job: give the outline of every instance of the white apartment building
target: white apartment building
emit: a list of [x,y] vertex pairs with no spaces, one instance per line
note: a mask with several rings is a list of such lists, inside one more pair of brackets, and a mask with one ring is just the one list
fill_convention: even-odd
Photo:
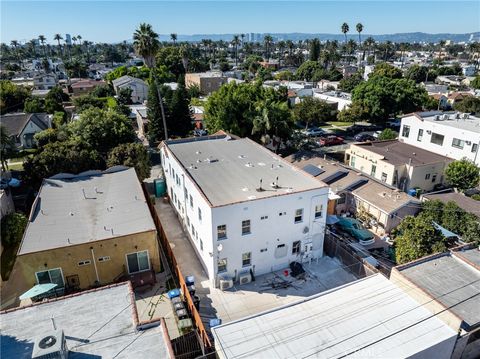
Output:
[[235,139],[226,134],[167,141],[161,145],[161,156],[169,196],[197,255],[213,284],[227,289],[236,279],[242,283],[249,281],[252,275],[258,275],[285,268],[293,261],[306,262],[322,256],[328,198],[328,187],[309,174],[291,164],[249,139]]
[[480,118],[467,114],[451,112],[419,112],[402,117],[399,141],[448,157],[455,159],[461,159],[465,157],[480,166]]
[[351,106],[352,103],[351,98],[351,94],[343,92],[337,91],[332,91],[328,92],[315,92],[313,96],[316,98],[323,100],[329,103],[333,103],[337,104],[337,110],[340,111]]

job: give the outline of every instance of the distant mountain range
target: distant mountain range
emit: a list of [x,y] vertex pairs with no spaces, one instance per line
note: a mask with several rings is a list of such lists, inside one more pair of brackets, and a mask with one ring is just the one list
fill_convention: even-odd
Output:
[[[449,40],[456,43],[461,42],[480,41],[480,32],[467,33],[463,34],[454,34],[448,33],[432,34],[420,32],[415,32],[411,33],[402,33],[375,35],[367,34],[361,34],[363,40],[371,36],[377,41],[382,42],[389,41],[399,43],[399,42],[422,43],[437,43],[442,40]],[[317,38],[323,41],[332,40],[344,41],[345,38],[343,34],[313,33],[269,33],[275,40],[290,40],[294,41]],[[204,39],[231,41],[235,34],[201,34],[185,35],[177,34],[177,41],[198,42]],[[263,41],[263,38],[267,33],[245,33],[245,41],[251,41],[251,35],[253,35],[254,41]],[[159,36],[161,41],[170,41],[170,34],[163,34]],[[347,35],[348,39],[358,40],[358,34],[353,32]]]

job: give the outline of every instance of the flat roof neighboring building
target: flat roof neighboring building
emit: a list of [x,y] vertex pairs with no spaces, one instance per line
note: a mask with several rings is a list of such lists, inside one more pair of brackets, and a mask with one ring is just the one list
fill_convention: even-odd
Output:
[[454,202],[461,208],[467,212],[475,215],[480,218],[480,201],[478,201],[461,193],[456,192],[450,189],[442,191],[430,193],[422,195],[422,200],[439,200],[444,203],[447,203],[451,201]]
[[[42,348],[41,340],[52,336],[59,344],[64,340],[67,350],[62,350],[60,344],[57,353],[68,354],[69,358],[168,358],[174,359],[173,352],[165,323],[162,319],[155,320],[147,325],[139,322],[135,301],[135,295],[129,282],[125,282],[109,286],[103,287],[29,306],[6,311],[0,313],[2,339],[0,343],[0,353],[2,358],[18,358],[47,357],[49,348]],[[68,357],[58,355],[49,357]],[[54,342],[52,348],[58,343]]]
[[425,358],[433,357],[441,359],[451,357],[456,341],[457,333],[414,300],[405,292],[380,274],[376,274],[317,295],[306,298],[295,303],[212,328],[219,358],[247,358],[251,357],[300,358],[312,357],[321,358],[365,357],[390,358],[420,357]]

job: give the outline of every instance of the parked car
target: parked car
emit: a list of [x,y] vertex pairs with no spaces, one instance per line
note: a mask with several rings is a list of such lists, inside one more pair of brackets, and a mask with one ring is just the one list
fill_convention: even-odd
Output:
[[359,241],[359,243],[363,245],[367,245],[371,244],[375,242],[374,235],[363,226],[358,220],[354,218],[342,217],[336,225],[343,231],[349,234],[354,238]]
[[325,134],[325,131],[319,128],[315,127],[311,127],[306,129],[302,132],[307,136],[310,137],[315,137],[320,136]]
[[375,141],[376,139],[372,134],[364,132],[362,132],[354,136],[354,140],[357,142],[364,142],[371,141]]
[[351,126],[346,129],[348,133],[353,134],[360,132],[370,131],[374,132],[372,131],[382,130],[382,127],[378,125],[362,125],[356,124]]
[[389,128],[397,129],[400,128],[401,124],[401,120],[399,119],[388,119],[390,120],[386,123]]
[[329,135],[331,136],[321,137],[318,142],[320,146],[326,146],[339,145],[344,143],[344,139],[341,137],[333,135]]
[[383,131],[375,131],[372,136],[376,139],[378,139],[380,135],[382,132]]
[[208,135],[208,131],[204,129],[195,129],[193,132],[194,136],[198,137],[200,136],[204,136]]

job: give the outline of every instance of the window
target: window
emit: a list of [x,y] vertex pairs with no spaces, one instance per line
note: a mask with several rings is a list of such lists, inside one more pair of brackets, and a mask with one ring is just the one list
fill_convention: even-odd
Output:
[[190,227],[190,218],[187,216],[186,215],[187,227]]
[[281,244],[277,245],[277,248],[284,248],[285,246],[285,244]]
[[185,198],[185,200],[188,200],[188,192],[187,188],[184,188]]
[[99,257],[98,260],[99,262],[103,262],[108,261],[111,259],[110,256],[101,256],[103,257]]
[[315,208],[315,218],[318,219],[316,218],[321,218],[323,214],[323,206],[321,203],[320,205],[316,205]]
[[355,167],[355,156],[351,156],[350,162],[350,166],[353,167]]
[[200,250],[203,251],[203,242],[200,238]]
[[432,132],[431,139],[431,143],[442,146],[443,145],[444,137],[444,136],[439,134],[433,133]]
[[372,176],[374,177],[376,173],[376,165],[372,165],[371,170],[371,176]]
[[59,287],[64,287],[64,283],[63,276],[61,268],[54,268],[56,269],[52,269],[44,271],[37,272],[35,273],[37,281],[38,284],[55,283]]
[[250,220],[243,220],[242,223],[242,235],[246,235],[251,233],[250,222]]
[[381,176],[381,180],[382,182],[386,182],[387,181],[387,177],[388,177],[386,173],[382,172]]
[[433,174],[432,177],[432,183],[436,182],[437,176],[437,174]]
[[471,152],[475,153],[476,151],[477,153],[478,148],[478,144],[474,144],[473,143]]
[[91,263],[91,261],[89,260],[83,260],[78,262],[78,266],[83,266],[92,264]]
[[410,130],[410,126],[406,125],[404,125],[403,128],[402,133],[402,137],[409,137]]
[[417,141],[421,142],[423,137],[423,129],[419,129],[418,132],[417,137]]
[[144,271],[150,269],[150,265],[149,261],[148,250],[144,250],[146,251],[142,251],[129,254],[126,255],[127,259],[128,272],[131,273],[139,272]]
[[193,210],[193,198],[191,194],[190,195],[190,206]]
[[300,241],[295,241],[294,243],[293,241],[292,250],[292,254],[298,254],[300,253],[301,243]]
[[217,266],[217,272],[219,273],[228,271],[227,270],[227,259],[225,258],[221,259],[218,259]]
[[175,171],[176,170],[172,169],[172,176],[174,180],[175,178]]
[[192,238],[195,239],[196,233],[195,229],[193,225],[193,223],[191,228],[192,230]]
[[452,145],[452,147],[459,148],[459,149],[463,149],[464,147],[465,141],[461,140],[462,139],[453,138]]
[[264,215],[266,216],[261,216],[261,220],[265,220],[268,219],[268,215]]
[[174,198],[173,189],[171,186],[170,191],[170,196],[172,200]]
[[294,222],[297,223],[302,222],[303,218],[303,209],[297,209],[295,212]]
[[200,208],[198,208],[198,218],[201,223],[202,220],[202,213]]
[[430,174],[426,174],[425,176],[425,180],[429,180],[431,175]]
[[217,239],[223,239],[227,238],[227,230],[226,225],[220,225],[218,226],[217,227]]
[[243,267],[252,265],[251,264],[251,252],[247,252],[242,254],[242,265]]

